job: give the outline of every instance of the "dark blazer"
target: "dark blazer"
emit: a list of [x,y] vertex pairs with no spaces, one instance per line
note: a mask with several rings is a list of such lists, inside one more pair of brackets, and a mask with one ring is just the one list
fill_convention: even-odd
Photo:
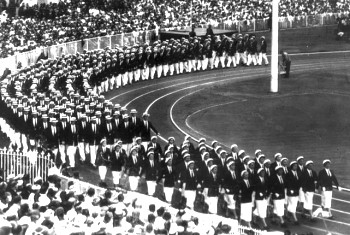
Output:
[[95,165],[98,166],[109,166],[111,163],[111,153],[109,149],[106,146],[104,151],[101,145],[100,145],[97,150],[96,157]]
[[128,173],[129,176],[140,176],[140,171],[142,167],[142,160],[138,157],[137,156],[137,161],[138,162],[134,163],[133,158],[131,155],[127,158],[126,163],[126,169]]
[[119,134],[121,134],[120,131],[120,124],[123,122],[119,119],[121,118],[114,118],[112,119],[112,123],[114,134],[114,138],[119,139],[120,139],[121,135]]
[[58,147],[59,143],[59,135],[60,137],[59,130],[59,129],[56,125],[56,131],[55,135],[53,135],[51,125],[47,128],[47,129],[45,134],[49,147],[56,148]]
[[203,187],[206,188],[208,188],[208,195],[209,197],[218,196],[219,194],[219,188],[222,183],[222,177],[218,171],[216,175],[216,179],[215,180],[212,173],[210,173],[208,174],[203,183]]
[[78,128],[76,124],[75,125],[75,131],[73,134],[72,129],[72,124],[69,124],[67,128],[68,128],[66,139],[67,146],[68,145],[72,145],[76,146],[78,142]]
[[157,134],[158,134],[158,132],[154,126],[153,126],[152,122],[148,121],[148,126],[146,126],[143,119],[142,121],[141,119],[140,124],[138,131],[139,129],[140,136],[142,139],[142,141],[150,141],[151,139],[151,130]]
[[333,188],[333,183],[337,188],[339,185],[337,179],[333,171],[331,170],[330,169],[331,174],[331,178],[330,175],[329,177],[325,169],[321,169],[319,173],[319,183],[318,181],[320,188],[325,187],[326,191],[331,191]]
[[224,172],[224,176],[222,186],[225,190],[226,194],[235,195],[237,195],[239,191],[239,182],[237,176],[237,172],[235,172],[235,178],[233,178],[231,171],[230,171],[226,168]]
[[109,123],[107,122],[106,121],[103,125],[102,127],[101,125],[102,131],[102,135],[104,138],[105,136],[107,140],[107,144],[113,144],[114,142],[114,138],[115,134],[114,133],[113,124],[111,123],[110,122],[111,127],[109,131],[108,129],[108,125]]
[[282,175],[283,180],[283,184],[281,184],[277,175],[278,174],[275,174],[271,177],[270,188],[272,194],[272,198],[273,200],[278,199],[284,199],[285,197],[285,180]]
[[156,181],[158,176],[159,164],[159,163],[154,160],[153,163],[153,167],[152,167],[149,159],[145,159],[144,162],[142,170],[143,172],[141,173],[145,175],[146,182],[147,181]]
[[255,177],[253,185],[254,185],[255,197],[256,200],[262,200],[267,198],[269,194],[269,189],[268,184],[266,179],[264,177],[264,182],[262,182],[260,177],[257,174],[257,177]]
[[189,168],[181,173],[181,182],[186,184],[185,190],[196,190],[199,182],[198,181],[198,173],[194,168],[193,171],[194,175],[192,178],[191,176]]
[[129,123],[133,123],[134,128],[133,132],[134,130],[134,136],[140,136],[140,126],[142,122],[142,121],[139,117],[135,117],[136,119],[136,123],[134,123],[132,122],[132,118],[130,115],[129,119]]
[[170,173],[167,166],[165,166],[159,171],[158,180],[157,179],[158,183],[161,179],[164,179],[164,187],[173,187],[175,186],[176,174],[173,167],[172,168],[172,172]]
[[[155,156],[154,156],[156,161],[160,162],[160,159],[163,153],[162,150],[161,146],[157,141],[155,144],[155,147],[153,151],[154,151]],[[152,146],[153,147],[154,147],[152,142],[150,142],[147,147],[148,148]]]
[[118,154],[116,151],[112,151],[111,154],[111,170],[114,171],[121,171],[122,169],[123,166],[124,168],[126,161],[126,154],[122,151],[121,150]]
[[87,142],[91,145],[99,145],[102,137],[101,136],[101,129],[100,125],[95,125],[96,127],[96,131],[94,132],[92,127],[92,123],[90,123],[88,127],[87,136],[86,140],[85,141]]
[[69,123],[67,122],[65,122],[65,127],[64,127],[62,122],[58,122],[57,124],[60,130],[60,141],[61,145],[63,141],[66,142],[67,140],[67,136],[69,132]]
[[310,176],[307,169],[305,168],[302,174],[301,182],[301,186],[304,192],[314,192],[316,188],[316,185],[318,181],[317,173],[313,170],[312,171],[312,175]]
[[86,141],[87,143],[88,133],[89,135],[88,127],[89,125],[86,121],[85,123],[85,127],[84,129],[82,123],[80,120],[77,124],[78,128],[78,140],[79,142],[83,142]]
[[252,181],[251,183],[249,179],[249,185],[250,183],[249,189],[247,186],[244,180],[241,180],[239,185],[241,196],[241,203],[247,203],[252,202],[252,196],[253,190]]
[[121,122],[119,126],[120,136],[120,137],[123,142],[124,143],[128,143],[128,144],[133,142],[134,132],[134,125],[130,122],[129,121],[128,126],[126,129],[125,122]]
[[296,171],[298,178],[295,177],[292,170],[289,170],[288,175],[287,173],[286,178],[287,196],[298,196],[299,194],[299,190],[301,186],[301,180],[297,172]]

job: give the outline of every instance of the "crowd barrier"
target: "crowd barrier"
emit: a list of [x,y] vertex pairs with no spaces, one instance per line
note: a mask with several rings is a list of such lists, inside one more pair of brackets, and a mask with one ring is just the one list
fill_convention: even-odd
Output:
[[[198,218],[200,224],[197,226],[200,226],[201,222],[207,226],[209,225],[215,227],[221,222],[223,224],[227,224],[231,226],[231,230],[230,235],[244,234],[248,231],[252,231],[254,235],[266,235],[270,232],[250,228],[240,225],[237,220],[235,220],[212,214],[205,214],[197,212],[190,210],[189,213],[193,216]],[[128,192],[123,197],[128,198],[136,199],[142,202],[142,206],[146,208],[151,204],[157,205],[157,209],[162,206],[166,208],[174,216],[178,211],[177,209],[173,208],[167,203],[160,200],[154,197],[135,192]],[[67,177],[62,175],[57,176],[61,179],[61,189],[64,190],[68,189],[68,184],[71,180],[74,184],[74,190],[81,193],[85,192],[90,188],[95,188],[95,195],[103,195],[106,189],[72,178]]]
[[50,159],[48,157],[35,154],[30,154],[30,152],[24,153],[17,151],[13,151],[4,147],[3,149],[0,149],[0,169],[3,169],[2,176],[5,181],[9,178],[10,175],[16,176],[20,174],[28,174],[31,184],[36,177],[40,177],[44,180],[48,179],[47,178],[49,169],[55,166],[54,162]]
[[0,58],[0,76],[6,68],[10,69],[14,74],[17,70],[20,62],[22,68],[32,65],[37,62],[38,58],[42,55],[51,59],[54,59],[63,55],[76,54],[77,52],[81,53],[85,50],[90,51],[98,49],[104,49],[107,47],[111,48],[129,46],[148,44],[150,44],[155,36],[155,30],[150,30],[148,31],[141,31],[129,33],[125,33],[114,35],[109,35],[101,37],[90,38],[82,40],[65,43],[48,47],[43,48],[39,47],[31,51],[16,54],[16,55],[5,58]]

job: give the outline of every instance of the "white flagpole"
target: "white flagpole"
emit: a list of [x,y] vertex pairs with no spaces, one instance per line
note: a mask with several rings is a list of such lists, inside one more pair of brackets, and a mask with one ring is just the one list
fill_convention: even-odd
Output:
[[279,88],[278,85],[278,77],[279,73],[278,62],[278,23],[279,15],[278,17],[279,7],[279,0],[273,0],[272,3],[272,32],[271,53],[271,76],[270,91],[273,93],[277,93]]

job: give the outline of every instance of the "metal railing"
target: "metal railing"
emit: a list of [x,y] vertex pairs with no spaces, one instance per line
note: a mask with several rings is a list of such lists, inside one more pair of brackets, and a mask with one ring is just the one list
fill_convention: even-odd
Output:
[[32,184],[36,177],[40,177],[44,180],[48,179],[47,178],[49,169],[55,166],[54,162],[46,156],[36,155],[31,156],[27,153],[23,153],[18,151],[13,151],[6,148],[0,149],[0,169],[2,169],[2,176],[5,182],[11,174],[12,175],[16,176],[20,174],[28,174]]
[[104,49],[107,47],[111,48],[129,46],[140,45],[147,44],[151,43],[153,38],[155,34],[155,30],[148,31],[141,31],[129,33],[125,33],[114,35],[110,35],[99,37],[90,38],[61,44],[43,48],[39,47],[31,51],[21,53],[5,58],[0,58],[0,74],[2,74],[5,69],[9,68],[12,72],[17,71],[18,64],[21,62],[22,68],[33,65],[35,63],[36,63],[41,54],[49,58],[54,59],[60,57],[64,54],[66,55],[71,54],[81,53],[85,50],[90,51],[98,49]]

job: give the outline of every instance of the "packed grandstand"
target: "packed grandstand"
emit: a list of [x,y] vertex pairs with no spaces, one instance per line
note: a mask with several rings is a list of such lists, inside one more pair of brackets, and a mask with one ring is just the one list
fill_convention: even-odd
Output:
[[[266,54],[269,49],[264,36],[258,38],[253,34],[214,35],[208,32],[204,37],[183,37],[179,39],[161,40],[154,34],[151,42],[133,46],[114,45],[110,47],[67,54],[55,58],[39,57],[37,62],[14,71],[6,70],[1,79],[1,112],[6,121],[0,121],[1,130],[6,129],[11,140],[10,149],[33,156],[46,156],[56,164],[49,170],[48,177],[31,179],[29,174],[7,175],[1,168],[0,199],[0,234],[221,234],[232,234],[233,222],[224,218],[239,219],[242,224],[251,226],[252,217],[258,217],[263,221],[262,226],[252,225],[260,229],[269,230],[264,218],[271,216],[273,223],[277,223],[284,229],[288,226],[284,218],[284,204],[288,205],[288,221],[298,225],[295,215],[296,208],[301,206],[303,214],[308,220],[313,221],[311,192],[318,188],[329,188],[329,184],[314,175],[312,168],[313,162],[300,156],[296,159],[287,159],[277,152],[272,162],[259,149],[250,157],[234,143],[228,153],[217,142],[207,143],[203,137],[195,147],[189,136],[177,146],[173,137],[169,137],[166,146],[160,145],[157,127],[148,113],[139,114],[135,109],[128,110],[121,104],[115,104],[104,98],[103,93],[137,83],[186,73],[243,66],[261,66],[270,64]],[[230,22],[239,20],[268,19],[272,10],[268,1],[124,1],[88,1],[74,0],[40,5],[12,4],[2,0],[0,7],[2,13],[1,34],[1,57],[7,57],[25,51],[94,37],[173,27]],[[332,13],[348,14],[349,5],[341,1],[288,1],[280,1],[281,16],[299,16]],[[95,186],[81,191],[76,180],[69,180],[78,164],[84,164],[99,171],[100,181],[98,194]],[[147,194],[168,203],[160,204],[149,199],[151,203],[144,203],[137,191],[139,177],[144,177],[148,188]],[[271,185],[261,186],[261,182],[268,181],[274,177],[289,191]],[[252,190],[258,203],[266,199],[253,213],[251,205]],[[218,214],[222,215],[211,224],[203,214]],[[114,185],[107,185],[105,181],[107,171],[112,171]],[[305,179],[310,175],[317,184],[312,186],[299,179]],[[325,202],[325,213],[330,217],[329,205]],[[338,187],[335,175],[332,171],[333,184]],[[125,174],[128,182],[123,181]],[[68,184],[63,185],[64,178]],[[331,162],[326,160],[325,166]]]

